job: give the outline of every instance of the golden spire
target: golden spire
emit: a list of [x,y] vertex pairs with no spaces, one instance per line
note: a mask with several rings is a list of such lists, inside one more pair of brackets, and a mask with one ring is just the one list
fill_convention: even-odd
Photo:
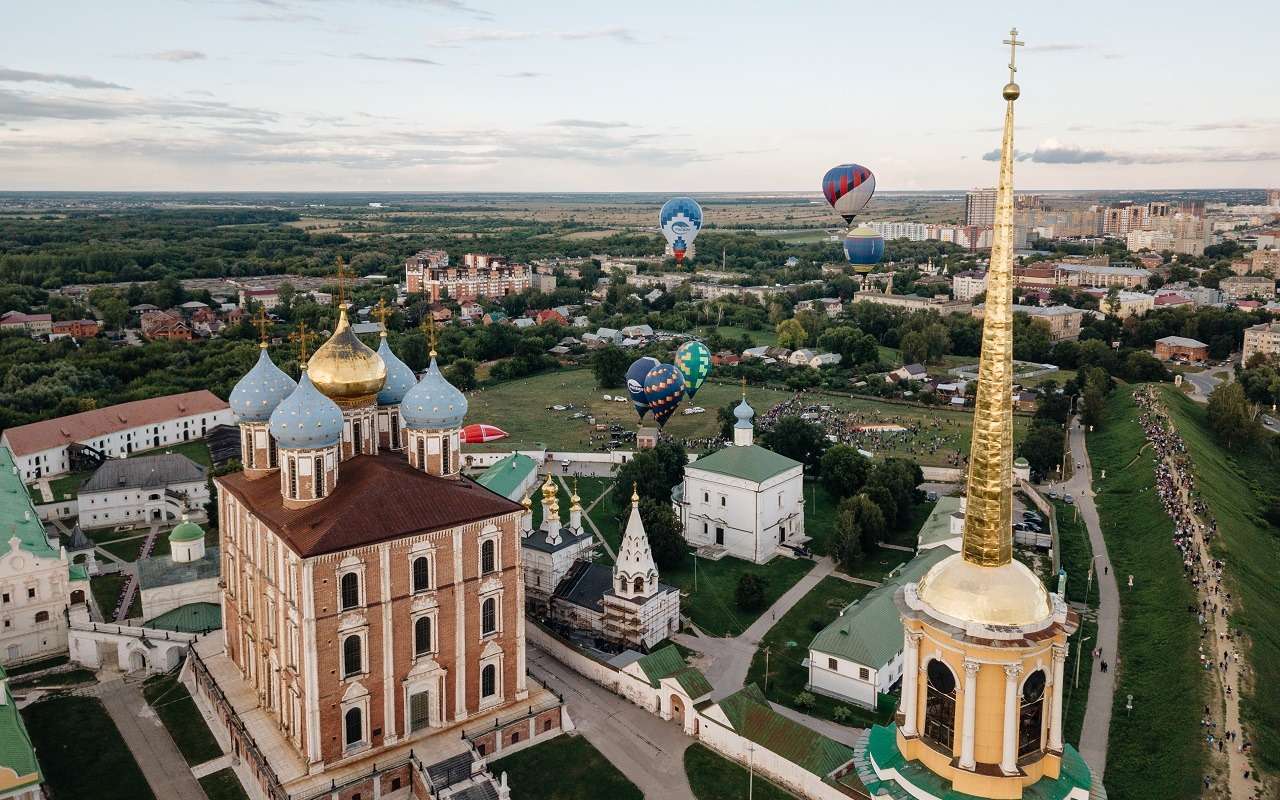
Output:
[[298,343],[299,347],[299,359],[302,369],[307,369],[308,353],[308,344],[315,334],[309,331],[305,321],[300,321],[298,327],[298,331],[289,335],[289,339]]
[[633,493],[631,499],[633,506],[638,506],[639,501],[638,488],[638,484],[633,482]]
[[434,316],[431,309],[428,307],[424,309],[424,315],[420,326],[429,343],[429,358],[434,359],[437,355],[436,346],[437,342],[436,337],[436,331],[434,321]]
[[1012,483],[1013,439],[1012,396],[1013,328],[1012,293],[1013,271],[1013,162],[1014,102],[1021,92],[1014,81],[1016,47],[1022,45],[1014,28],[1005,43],[1011,46],[1010,81],[1001,91],[1006,103],[1001,150],[992,250],[987,279],[987,290],[966,496],[967,502],[962,541],[963,560],[977,565],[995,567],[1012,561]]
[[578,494],[578,482],[575,476],[571,498],[571,510],[578,511],[582,511],[581,503],[581,499]]
[[271,324],[271,320],[267,317],[264,306],[259,305],[257,312],[251,319],[251,323],[259,329],[260,343],[260,347],[266,350],[268,337],[267,332]]
[[341,310],[345,308],[345,277],[344,262],[341,256],[337,257],[337,274],[338,306]]
[[395,312],[387,306],[384,298],[380,298],[371,314],[378,319],[382,328],[380,335],[385,338],[387,334],[387,327],[386,322]]

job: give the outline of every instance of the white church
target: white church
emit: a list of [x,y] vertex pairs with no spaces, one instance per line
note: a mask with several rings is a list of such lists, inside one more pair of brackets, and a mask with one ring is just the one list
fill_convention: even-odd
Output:
[[686,465],[683,482],[673,490],[673,507],[683,527],[685,539],[705,557],[716,558],[728,555],[756,563],[765,563],[784,550],[784,546],[797,547],[810,541],[805,534],[802,464],[753,443],[753,410],[746,400],[744,391],[742,402],[735,408],[734,444]]

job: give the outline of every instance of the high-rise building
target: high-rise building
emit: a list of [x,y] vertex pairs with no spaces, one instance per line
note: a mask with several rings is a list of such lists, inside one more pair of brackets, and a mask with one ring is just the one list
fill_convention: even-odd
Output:
[[989,226],[993,225],[995,213],[996,188],[975,188],[966,193],[965,222],[966,226]]
[[1138,205],[1128,201],[1124,201],[1108,207],[1103,210],[1103,233],[1110,236],[1123,237],[1133,230],[1139,230],[1145,227],[1148,217],[1148,207],[1144,205]]
[[448,255],[444,250],[421,250],[405,261],[406,292],[412,295],[426,292],[432,302],[438,302],[443,298],[459,301],[470,301],[483,297],[501,297],[530,289],[532,285],[532,270],[527,264],[510,264],[506,258],[492,255],[470,253],[464,254],[462,265],[451,265]]
[[[989,271],[961,550],[937,562],[916,583],[907,582],[893,594],[904,630],[901,701],[894,725],[872,727],[854,753],[859,795],[929,798],[950,794],[987,798],[1057,797],[1069,800],[1089,800],[1093,780],[1085,760],[1064,740],[1063,721],[1068,637],[1079,628],[1079,615],[1069,609],[1062,595],[1049,594],[1039,576],[1013,557],[1012,481],[1013,465],[1012,377],[1014,313],[1012,302],[1013,266],[1013,198],[1012,194],[1014,102],[1020,94],[1011,60],[1001,152],[993,250]],[[1009,46],[1019,44],[1014,30]]]
[[1280,207],[1280,189],[1267,189],[1267,206]]

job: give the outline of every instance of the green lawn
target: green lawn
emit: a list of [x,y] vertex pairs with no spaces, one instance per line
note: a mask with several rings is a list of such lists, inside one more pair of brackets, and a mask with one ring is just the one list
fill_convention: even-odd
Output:
[[[113,541],[101,545],[103,549],[123,560],[130,562],[138,560],[143,545],[146,539],[146,534],[127,539]],[[156,556],[168,555],[171,551],[167,533],[162,532],[157,535],[151,555]]]
[[200,466],[211,467],[212,463],[208,447],[203,439],[198,439],[144,451],[136,452],[129,455],[130,458],[157,455],[167,453],[173,453],[185,455]]
[[[756,564],[731,557],[713,561],[698,558],[696,567],[697,589],[694,588],[694,556],[688,555],[680,567],[664,569],[661,574],[662,582],[678,587],[683,592],[682,609],[698,627],[710,636],[738,636],[788,589],[813,568],[813,561],[778,557],[766,564]],[[740,575],[753,574],[764,578],[766,582],[764,606],[758,611],[746,611],[737,607],[735,593]]]
[[[1069,686],[1064,705],[1064,735],[1069,743],[1078,746],[1086,709],[1093,664],[1092,651],[1097,645],[1096,609],[1099,602],[1099,591],[1096,584],[1088,594],[1089,612],[1082,616],[1081,627],[1069,642],[1065,673],[1072,682]],[[1086,602],[1087,574],[1092,554],[1087,528],[1076,507],[1059,501],[1054,503],[1058,524],[1061,566],[1067,573],[1067,598],[1069,602]],[[1082,651],[1078,644],[1085,639],[1078,676],[1078,687],[1075,682],[1077,653]],[[1045,582],[1050,591],[1057,592],[1057,578],[1053,576]]]
[[[1151,452],[1138,454],[1145,441],[1130,387],[1119,386],[1108,397],[1103,426],[1088,439],[1101,522],[1112,566],[1121,582],[1122,621],[1119,644],[1124,664],[1118,674],[1108,748],[1107,793],[1118,798],[1199,798],[1207,761],[1200,721],[1207,683],[1198,658],[1199,635],[1194,615],[1186,611],[1196,598],[1182,572],[1181,558],[1171,543],[1173,528],[1156,495]],[[1126,695],[1134,695],[1134,710],[1126,714]],[[1125,587],[1125,575],[1135,575],[1134,589]],[[1108,477],[1105,481],[1099,477],[1104,469]]]
[[28,663],[21,666],[9,667],[5,667],[5,671],[10,678],[15,678],[22,675],[47,669],[65,664],[69,662],[69,656],[61,655]]
[[[91,578],[91,590],[98,605],[107,622],[113,621],[111,616],[117,604],[121,590],[126,581],[126,575],[117,573]],[[140,593],[136,593],[125,618],[131,619],[141,615],[141,606]]]
[[64,686],[96,682],[96,675],[94,671],[87,669],[79,668],[62,672],[54,673],[34,679],[28,679],[14,678],[11,682],[15,685],[21,685],[29,687]]
[[93,470],[80,471],[82,472],[71,473],[49,480],[50,490],[55,500],[73,498],[77,495],[80,485],[93,474]]
[[1231,622],[1245,631],[1251,644],[1247,656],[1254,673],[1253,680],[1246,687],[1241,710],[1255,745],[1255,752],[1265,771],[1280,773],[1280,708],[1276,687],[1280,685],[1280,632],[1275,625],[1280,612],[1280,530],[1267,522],[1264,514],[1280,496],[1280,478],[1274,459],[1275,436],[1263,433],[1264,440],[1253,447],[1227,449],[1219,445],[1207,425],[1205,408],[1170,388],[1162,390],[1164,400],[1185,440],[1194,465],[1197,488],[1216,519],[1221,533],[1213,545],[1214,555],[1227,561],[1227,581],[1235,603]]
[[199,779],[200,785],[209,800],[248,800],[248,797],[233,769],[228,767]]
[[685,772],[693,794],[699,800],[741,800],[749,795],[760,800],[796,800],[796,796],[780,788],[757,773],[752,777],[747,768],[725,758],[701,744],[695,743],[686,749],[684,755]]
[[213,736],[185,686],[178,682],[176,672],[152,676],[145,681],[143,689],[144,697],[168,730],[176,745],[190,766],[195,766],[221,756],[222,750]]
[[[772,627],[761,640],[749,670],[747,681],[762,687],[771,701],[831,720],[836,709],[843,706],[852,714],[849,723],[859,725],[887,722],[887,715],[878,714],[820,695],[814,695],[815,703],[811,708],[800,707],[795,701],[796,696],[805,690],[809,671],[802,663],[808,656],[808,647],[814,636],[837,617],[841,609],[870,591],[870,587],[853,583],[834,577],[825,577]],[[765,648],[768,648],[768,676],[765,675]]]
[[489,768],[494,775],[507,774],[513,800],[595,800],[602,797],[611,800],[644,800],[641,791],[583,737],[565,734],[543,743],[491,762]]
[[154,796],[135,760],[100,701],[93,697],[62,696],[34,703],[22,712],[52,796],[59,798],[93,798],[97,800],[154,800]]
[[913,553],[885,547],[877,547],[875,550],[865,553],[862,560],[851,569],[844,569],[842,565],[841,570],[855,577],[882,583],[888,574],[895,569],[913,558]]

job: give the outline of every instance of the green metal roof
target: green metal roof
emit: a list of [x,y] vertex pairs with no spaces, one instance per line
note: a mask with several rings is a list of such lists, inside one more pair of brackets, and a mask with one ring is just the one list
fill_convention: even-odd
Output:
[[221,607],[218,603],[197,602],[184,605],[166,612],[144,623],[144,627],[187,633],[199,633],[222,628]]
[[204,530],[196,523],[185,519],[172,530],[168,537],[168,541],[172,543],[194,541],[199,540],[204,538],[205,534]]
[[925,548],[934,545],[953,537],[950,528],[950,519],[952,514],[960,510],[962,498],[958,497],[941,497],[921,527],[918,536],[918,547]]
[[[0,690],[5,693],[5,702],[0,705],[0,769],[9,769],[15,773],[15,784],[6,788],[6,792],[41,783],[42,777],[35,751],[11,692],[6,685],[0,685]],[[0,670],[0,680],[4,675],[3,670]]]
[[44,527],[32,503],[31,497],[19,474],[15,473],[15,462],[9,448],[0,447],[0,540],[0,548],[7,550],[7,541],[16,535],[20,542],[20,547],[36,557],[45,558],[59,558],[58,551],[49,546]]
[[513,453],[490,466],[475,481],[493,492],[513,500],[519,500],[512,495],[528,477],[536,471],[537,465],[532,457],[519,453]]
[[713,687],[702,673],[694,667],[688,666],[677,648],[673,645],[668,645],[640,658],[637,662],[652,686],[657,688],[663,678],[674,678],[691,698],[695,699],[710,693]]
[[[897,746],[896,726],[873,726],[866,740],[865,759],[872,759],[881,771],[893,769],[907,782],[941,800],[982,800],[977,797],[954,789],[951,782],[929,770],[917,761],[907,761]],[[1086,763],[1077,751],[1071,745],[1065,745],[1062,757],[1062,769],[1058,779],[1042,778],[1032,785],[1023,788],[1023,800],[1064,800],[1073,789],[1079,788],[1087,791],[1092,788],[1092,776]],[[881,781],[876,778],[870,765],[859,762],[856,766],[859,776],[871,797],[886,796],[896,798],[915,797],[895,780]]]
[[885,667],[902,648],[904,634],[899,612],[892,599],[900,586],[917,581],[935,564],[954,553],[949,547],[938,547],[921,553],[902,567],[900,571],[882,585],[847,606],[836,619],[814,637],[810,645],[810,649],[842,658],[879,670]]
[[71,564],[68,568],[68,574],[70,581],[89,581],[89,576],[85,564]]
[[691,462],[689,468],[745,479],[757,483],[761,483],[784,472],[802,466],[799,462],[773,452],[763,447],[754,444],[745,446],[729,446]]
[[736,733],[760,745],[820,778],[824,778],[853,759],[854,753],[852,749],[790,719],[780,714],[771,707],[763,694],[755,684],[750,684],[718,703]]

